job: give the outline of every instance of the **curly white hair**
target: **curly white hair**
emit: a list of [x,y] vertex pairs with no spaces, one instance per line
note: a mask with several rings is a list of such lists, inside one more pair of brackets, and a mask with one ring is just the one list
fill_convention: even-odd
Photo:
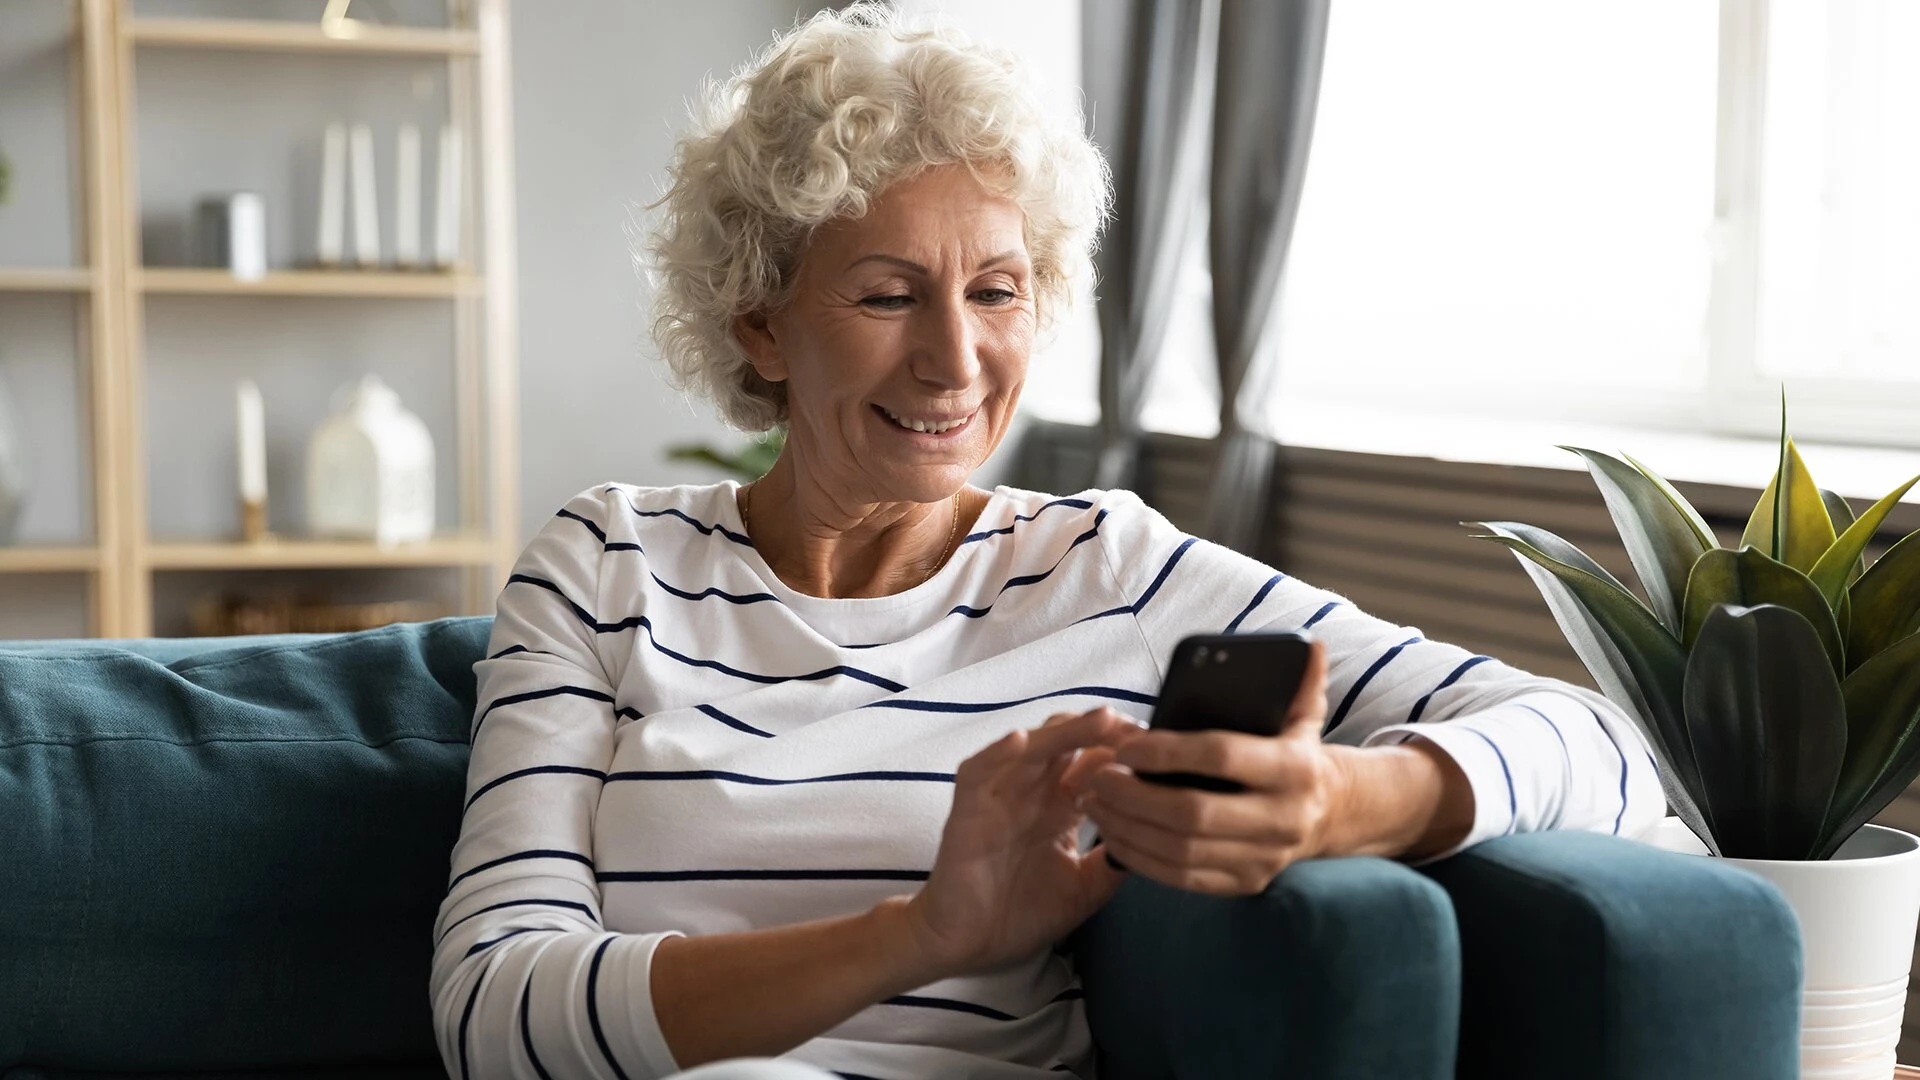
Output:
[[738,315],[779,310],[789,298],[795,271],[814,229],[835,219],[860,217],[889,186],[934,166],[960,164],[1022,207],[1041,327],[1046,327],[1073,302],[1077,282],[1088,280],[1093,243],[1111,204],[1111,184],[1105,161],[1085,133],[1077,110],[1047,109],[1015,54],[971,41],[960,31],[934,23],[911,24],[887,5],[860,2],[840,11],[825,11],[796,26],[724,82],[706,85],[691,128],[679,139],[656,229],[649,239],[655,295],[654,333],[677,387],[711,398],[727,423],[754,433],[786,421],[786,387],[759,378],[734,332]]

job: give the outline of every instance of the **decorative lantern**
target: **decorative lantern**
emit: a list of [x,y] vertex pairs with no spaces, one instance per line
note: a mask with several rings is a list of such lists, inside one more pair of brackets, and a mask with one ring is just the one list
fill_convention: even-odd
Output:
[[315,535],[370,540],[383,546],[427,540],[434,527],[434,449],[426,424],[402,407],[398,395],[375,376],[364,376],[344,409],[325,422],[310,440],[307,465],[308,523]]

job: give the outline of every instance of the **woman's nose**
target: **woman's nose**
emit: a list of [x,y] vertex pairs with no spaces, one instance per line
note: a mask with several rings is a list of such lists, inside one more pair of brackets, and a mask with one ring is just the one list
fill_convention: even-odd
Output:
[[924,305],[914,348],[912,371],[918,379],[948,389],[961,389],[971,384],[979,374],[978,338],[972,314],[963,300]]

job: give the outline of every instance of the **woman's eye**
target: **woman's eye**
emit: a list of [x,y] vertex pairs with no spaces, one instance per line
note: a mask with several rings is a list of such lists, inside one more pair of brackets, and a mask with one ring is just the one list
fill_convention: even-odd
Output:
[[897,310],[904,307],[911,301],[911,297],[903,294],[872,296],[861,300],[863,305],[882,310]]
[[974,294],[977,299],[989,305],[997,305],[1007,303],[1015,298],[1015,294],[1008,290],[1002,289],[987,289],[978,291]]

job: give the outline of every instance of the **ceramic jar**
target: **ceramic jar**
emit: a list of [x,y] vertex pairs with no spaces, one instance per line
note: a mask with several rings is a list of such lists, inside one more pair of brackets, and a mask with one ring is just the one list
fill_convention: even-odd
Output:
[[365,540],[386,546],[427,540],[435,528],[434,449],[426,424],[402,407],[398,395],[375,376],[368,375],[356,386],[344,407],[317,430],[310,441],[307,463],[308,525],[316,536]]

